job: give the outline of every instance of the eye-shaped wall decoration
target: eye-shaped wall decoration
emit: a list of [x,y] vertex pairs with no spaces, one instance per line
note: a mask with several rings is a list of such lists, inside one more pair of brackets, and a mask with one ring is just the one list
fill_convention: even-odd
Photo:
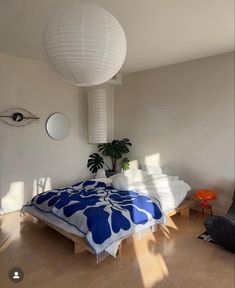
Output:
[[11,126],[20,127],[25,126],[36,120],[40,119],[40,118],[34,115],[29,111],[25,109],[17,107],[18,108],[13,108],[3,111],[0,115],[0,120],[5,123]]

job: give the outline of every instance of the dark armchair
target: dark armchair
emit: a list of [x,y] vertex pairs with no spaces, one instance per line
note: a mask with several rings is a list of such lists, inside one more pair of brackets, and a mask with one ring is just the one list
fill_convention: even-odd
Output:
[[217,216],[211,217],[204,221],[204,224],[208,233],[213,239],[215,241],[220,245],[233,252],[235,252],[235,191],[234,191],[232,203],[230,208],[225,216]]

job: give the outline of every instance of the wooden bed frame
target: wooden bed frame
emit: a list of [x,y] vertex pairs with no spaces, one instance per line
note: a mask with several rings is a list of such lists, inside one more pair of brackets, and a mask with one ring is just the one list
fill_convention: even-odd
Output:
[[[94,254],[94,253],[91,248],[87,245],[84,239],[84,238],[71,234],[48,222],[39,218],[32,213],[27,213],[29,214],[35,218],[41,223],[50,227],[63,235],[74,242],[74,254],[78,254],[86,250]],[[187,219],[190,215],[190,209],[195,202],[195,200],[191,198],[187,198],[189,199],[185,199],[179,207],[172,211],[167,215],[168,218],[178,213],[183,217],[187,217]],[[121,252],[123,244],[125,240],[123,240],[120,244],[119,246],[118,255],[121,255]]]

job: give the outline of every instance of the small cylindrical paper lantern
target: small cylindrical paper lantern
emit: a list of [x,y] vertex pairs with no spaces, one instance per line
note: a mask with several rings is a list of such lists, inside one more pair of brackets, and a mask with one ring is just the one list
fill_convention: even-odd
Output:
[[89,143],[106,143],[107,141],[107,93],[105,89],[97,88],[90,88],[92,89],[88,89],[87,95],[88,103],[88,138]]

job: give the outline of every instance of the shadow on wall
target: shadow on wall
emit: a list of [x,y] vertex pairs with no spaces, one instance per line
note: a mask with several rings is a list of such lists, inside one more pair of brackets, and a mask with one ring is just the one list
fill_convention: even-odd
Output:
[[42,178],[33,179],[32,184],[33,185],[28,185],[23,181],[15,181],[10,183],[9,189],[6,189],[6,194],[2,196],[1,203],[1,214],[9,213],[20,210],[23,205],[30,199],[36,195],[45,191],[53,189],[52,188],[51,181],[51,177],[40,177]]

